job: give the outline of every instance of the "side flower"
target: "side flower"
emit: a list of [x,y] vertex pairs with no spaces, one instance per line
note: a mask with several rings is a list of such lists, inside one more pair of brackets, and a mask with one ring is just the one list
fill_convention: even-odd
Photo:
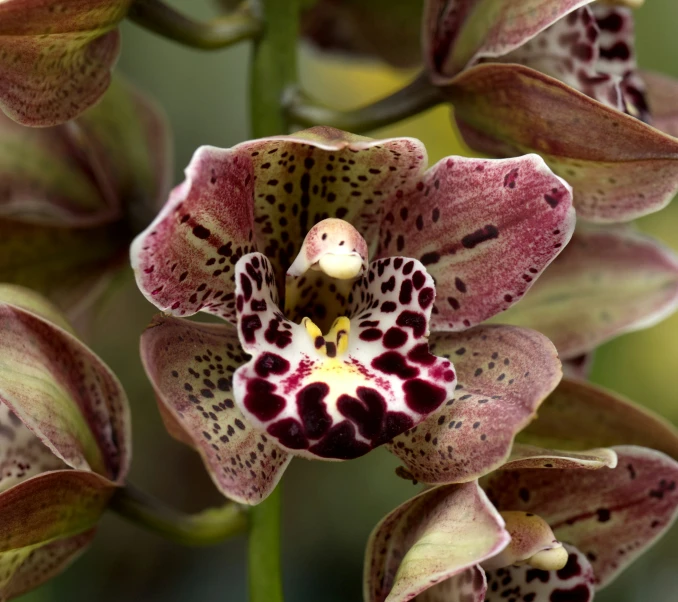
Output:
[[642,74],[635,64],[633,12],[621,3],[604,3],[587,0],[509,0],[497,3],[497,9],[480,15],[481,4],[473,0],[428,0],[425,18],[425,57],[432,82],[441,87],[454,106],[455,119],[466,142],[476,150],[495,156],[513,156],[527,152],[538,152],[554,171],[573,185],[575,206],[581,218],[600,223],[625,222],[663,208],[678,191],[678,140],[647,125],[651,123],[671,134],[675,132],[675,83],[664,77]]
[[[551,600],[589,601],[669,528],[678,513],[678,463],[670,457],[678,454],[678,432],[657,417],[613,395],[579,382],[565,381],[540,409],[547,420],[538,420],[521,435],[526,443],[516,443],[511,459],[500,469],[478,482],[436,487],[402,504],[379,523],[369,538],[365,562],[364,602],[403,602],[407,601],[490,602],[512,599],[536,602]],[[563,446],[560,451],[538,447],[547,441]],[[648,443],[661,447],[666,453],[639,446]],[[636,445],[622,445],[623,439]],[[611,448],[596,447],[611,443]]]
[[[516,432],[526,425],[560,378],[560,365],[551,343],[538,333],[514,327],[472,327],[515,303],[568,241],[574,224],[569,188],[535,156],[496,161],[448,157],[426,171],[426,150],[415,139],[370,140],[328,128],[316,128],[292,135],[249,141],[227,150],[204,147],[197,151],[187,171],[187,179],[174,190],[162,213],[132,246],[132,260],[141,292],[168,316],[158,317],[142,338],[142,357],[171,433],[199,450],[215,482],[226,496],[245,503],[258,503],[272,490],[293,455],[336,460],[355,458],[384,443],[434,482],[469,481],[504,463]],[[223,325],[201,324],[180,319],[203,310],[227,320]],[[435,356],[429,349],[429,331],[449,331],[433,337]]]
[[85,549],[94,536],[96,525],[116,488],[122,484],[128,471],[131,439],[128,403],[121,385],[103,362],[77,338],[61,313],[45,299],[26,289],[9,285],[0,285],[0,323],[2,331],[0,386],[0,598],[13,598],[35,587],[60,572]]
[[0,115],[0,281],[26,286],[46,295],[73,314],[87,305],[102,286],[124,263],[130,241],[139,230],[151,220],[168,191],[172,163],[169,135],[163,115],[155,105],[122,81],[116,80],[99,104],[68,124],[38,129],[23,127]]

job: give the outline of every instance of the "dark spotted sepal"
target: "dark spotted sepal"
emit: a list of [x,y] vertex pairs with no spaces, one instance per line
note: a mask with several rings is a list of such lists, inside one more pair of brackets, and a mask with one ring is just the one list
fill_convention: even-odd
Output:
[[456,379],[451,361],[430,354],[427,339],[435,291],[432,279],[419,261],[400,257],[376,260],[354,284],[348,298],[346,316],[338,317],[326,335],[307,317],[299,324],[287,320],[279,308],[273,267],[264,255],[256,253],[244,256],[236,266],[236,291],[238,326],[241,345],[253,358],[234,374],[235,400],[249,421],[296,455],[325,459],[348,459],[360,456],[419,423],[453,397]]

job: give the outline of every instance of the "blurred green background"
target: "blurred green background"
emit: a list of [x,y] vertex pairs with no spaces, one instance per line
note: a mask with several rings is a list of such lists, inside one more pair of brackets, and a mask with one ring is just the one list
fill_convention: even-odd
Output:
[[[395,459],[382,449],[350,463],[293,462],[284,479],[284,571],[287,602],[360,602],[363,547],[371,529],[385,513],[416,492],[412,485],[394,477]],[[71,569],[41,589],[22,598],[24,602],[78,601],[177,602],[235,602],[246,601],[245,542],[242,538],[206,549],[183,548],[166,542],[111,515],[106,517],[91,549]],[[225,147],[247,139],[248,45],[208,54],[183,48],[127,23],[123,25],[123,51],[118,69],[163,105],[171,123],[176,143],[175,183],[181,181],[182,171],[196,147],[205,143]],[[130,481],[179,508],[190,511],[222,503],[196,454],[171,439],[164,431],[138,357],[138,338],[154,311],[137,291],[130,277],[108,300],[95,323],[92,345],[121,377],[131,401],[134,421],[134,463]],[[624,336],[598,351],[592,379],[652,408],[678,423],[678,315],[651,329]],[[381,66],[320,57],[305,49],[300,52],[303,87],[333,106],[347,108],[373,100],[401,86],[411,76]],[[664,539],[596,599],[602,602],[673,602],[678,600],[678,530],[676,526]],[[677,2],[664,0],[647,3],[636,15],[641,66],[678,76]],[[446,155],[466,153],[450,125],[448,108],[440,107],[421,116],[377,132],[375,136],[413,136],[425,141],[432,162]],[[638,223],[641,228],[678,251],[678,202]],[[199,18],[215,14],[210,0],[175,0],[172,4]]]

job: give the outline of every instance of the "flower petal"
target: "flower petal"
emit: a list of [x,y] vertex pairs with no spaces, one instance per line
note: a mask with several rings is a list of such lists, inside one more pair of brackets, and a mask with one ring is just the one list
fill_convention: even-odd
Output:
[[503,465],[503,469],[546,468],[574,468],[597,469],[605,467],[614,468],[617,464],[617,456],[613,450],[606,448],[601,448],[582,451],[568,451],[545,449],[531,445],[519,443],[514,443],[508,461]]
[[32,0],[28,6],[24,1],[8,0],[0,5],[0,109],[22,124],[33,126],[51,126],[71,120],[97,101],[109,86],[110,71],[117,58],[119,50],[119,33],[115,28],[125,15],[132,0],[71,0],[67,3],[51,0],[44,2]]
[[16,485],[0,494],[0,511],[3,517],[0,527],[0,551],[4,552],[47,542],[82,532],[92,528],[99,520],[116,488],[114,484],[96,473],[68,469],[44,473],[33,477]]
[[659,416],[640,406],[634,404],[611,392],[581,381],[563,379],[554,391],[540,407],[538,419],[530,423],[516,438],[519,443],[543,447],[551,447],[562,450],[578,451],[627,444],[651,447],[678,459],[678,429]]
[[508,458],[514,435],[529,423],[543,399],[554,389],[561,377],[560,364],[552,344],[537,332],[513,327],[495,326],[480,326],[461,333],[432,334],[431,339],[432,352],[454,360],[459,382],[454,402],[446,404],[417,427],[395,438],[388,448],[404,462],[414,479],[426,483],[443,483],[467,481],[479,477],[500,466]]
[[231,380],[234,370],[245,361],[245,355],[240,346],[235,329],[229,326],[201,324],[159,315],[141,337],[141,352],[144,366],[156,392],[160,407],[172,417],[174,425],[182,430],[171,432],[183,441],[189,440],[200,454],[217,488],[226,496],[241,503],[256,504],[265,499],[276,486],[291,458],[265,435],[253,428],[234,403]]
[[448,83],[451,77],[482,60],[500,57],[521,46],[545,29],[578,7],[588,4],[591,0],[430,0],[424,20],[426,37],[425,49],[434,82],[438,84]]
[[[27,550],[14,550],[0,554],[0,573],[6,576],[3,583],[0,587],[0,597],[8,600],[19,596],[41,585],[64,570],[83,553],[94,537],[95,529]],[[20,563],[13,559],[17,556],[24,559]],[[4,568],[5,563],[10,566],[8,571]]]
[[592,602],[594,595],[594,582],[595,578],[593,570],[585,555],[572,546],[566,546],[569,553],[568,563],[563,569],[556,571],[545,571],[533,568],[528,565],[510,566],[492,571],[487,571],[488,591],[484,602],[504,602],[508,599],[540,602],[549,600],[553,601]]
[[450,578],[440,582],[427,589],[416,597],[416,602],[484,602],[486,593],[487,585],[484,571],[478,566],[473,566],[458,574]]
[[118,482],[124,479],[128,468],[131,437],[126,396],[117,378],[99,358],[73,335],[35,313],[6,302],[0,297],[0,323],[3,334],[0,350],[0,400],[61,459],[74,468],[93,470]]
[[658,73],[643,71],[641,76],[646,85],[646,90],[650,112],[652,117],[652,125],[671,136],[678,137],[678,107],[676,101],[678,94],[678,80]]
[[447,90],[455,108],[455,115],[465,140],[475,150],[507,156],[537,151],[555,172],[566,179],[574,188],[574,202],[580,218],[605,223],[631,220],[663,208],[673,197],[678,189],[678,141],[661,133],[638,120],[601,104],[550,77],[520,65],[487,64],[477,66],[459,75]]
[[678,463],[660,452],[635,446],[622,446],[614,448],[620,458],[616,469],[586,470],[546,470],[540,469],[497,472],[489,478],[486,487],[489,496],[498,508],[534,512],[546,520],[558,538],[575,546],[586,555],[594,569],[597,588],[607,585],[616,575],[641,554],[669,527],[676,517],[678,504]]
[[444,159],[429,170],[420,186],[415,191],[398,199],[384,219],[380,257],[398,254],[419,258],[436,281],[437,302],[432,325],[433,330],[461,330],[477,324],[517,302],[568,241],[575,226],[569,186],[551,173],[539,156],[531,155],[515,159],[494,161],[453,157]]
[[440,487],[425,492],[401,505],[384,518],[371,533],[367,546],[364,576],[364,598],[366,602],[406,602],[442,581],[463,573],[468,569],[499,552],[508,544],[510,537],[504,526],[504,522],[475,482]]
[[426,152],[420,142],[409,138],[370,140],[331,128],[317,127],[292,135],[249,141],[227,150],[205,147],[197,151],[187,170],[187,179],[173,191],[167,204],[153,224],[132,245],[132,262],[140,289],[148,299],[163,311],[180,316],[206,310],[234,322],[233,267],[241,255],[258,249],[271,259],[279,285],[284,284],[284,275],[300,248],[304,237],[315,222],[332,216],[351,222],[365,238],[376,245],[382,206],[415,185],[426,165]]
[[255,253],[242,258],[236,266],[238,327],[243,348],[253,358],[236,372],[234,379],[235,399],[249,421],[278,440],[283,447],[305,457],[342,460],[359,457],[418,423],[454,395],[455,374],[449,361],[429,354],[427,340],[428,328],[435,291],[432,278],[418,261],[400,257],[376,260],[362,277],[356,280],[348,300],[348,317],[340,316],[324,338],[320,329],[309,319],[297,324],[286,319],[279,309],[272,265],[262,254]]
[[650,238],[626,229],[608,229],[594,230],[578,229],[569,245],[553,263],[522,301],[494,320],[535,329],[546,335],[556,346],[562,358],[573,358],[592,350],[604,342],[620,334],[654,325],[675,311],[678,306],[678,257],[667,248]]

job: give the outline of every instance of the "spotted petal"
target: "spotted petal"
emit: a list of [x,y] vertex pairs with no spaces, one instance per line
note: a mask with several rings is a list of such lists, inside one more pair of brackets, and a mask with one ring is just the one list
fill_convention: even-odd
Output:
[[593,448],[602,448],[626,444],[651,447],[678,459],[678,429],[657,415],[613,393],[585,382],[563,379],[554,391],[540,407],[538,419],[530,423],[517,437],[518,443],[572,451],[583,451]]
[[483,60],[500,57],[521,46],[545,29],[578,7],[588,4],[591,0],[428,0],[424,21],[425,25],[425,53],[435,84],[445,84],[460,71]]
[[373,261],[367,272],[355,282],[349,300],[348,317],[339,317],[327,336],[309,319],[297,324],[286,319],[279,309],[273,269],[267,258],[256,252],[243,257],[236,266],[238,326],[243,349],[254,357],[236,372],[234,379],[235,399],[249,421],[277,439],[283,447],[305,457],[331,459],[350,459],[364,454],[418,423],[453,396],[456,377],[449,361],[429,354],[427,340],[428,328],[435,291],[432,279],[419,261],[398,257]]
[[156,392],[159,404],[163,412],[168,414],[175,429],[172,433],[183,441],[190,442],[200,454],[215,484],[224,495],[241,503],[258,504],[275,488],[291,458],[266,435],[254,430],[233,401],[232,378],[234,370],[245,361],[245,355],[240,346],[235,329],[231,326],[200,324],[169,317],[157,317],[141,338],[141,352],[144,366]]
[[487,572],[488,591],[484,602],[504,602],[508,600],[541,602],[542,601],[553,601],[592,602],[594,595],[594,573],[590,563],[584,554],[572,546],[566,546],[569,553],[567,565],[558,571],[546,571],[533,568],[528,565],[510,566]]
[[678,80],[658,73],[643,71],[641,76],[646,85],[649,108],[652,118],[652,123],[655,127],[672,136],[678,137],[678,105],[675,100],[678,96]]
[[3,334],[0,352],[2,357],[0,372],[0,399],[55,455],[74,468],[95,471],[117,482],[125,478],[129,462],[130,428],[126,396],[119,382],[103,362],[72,334],[56,324],[43,317],[56,310],[36,308],[34,296],[28,291],[25,304],[17,299],[16,289],[4,288],[7,299],[0,297],[0,323]]
[[0,563],[10,565],[9,571],[0,568],[0,572],[4,575],[3,583],[0,587],[0,597],[8,600],[19,596],[37,587],[63,571],[83,552],[92,541],[94,534],[93,529],[83,533],[54,541],[48,544],[27,550],[13,550],[0,555]]
[[514,435],[529,423],[543,399],[554,389],[561,377],[560,364],[552,344],[540,334],[526,329],[498,326],[480,326],[462,333],[432,334],[431,339],[431,352],[453,359],[459,382],[454,401],[445,404],[417,427],[394,439],[388,448],[401,459],[414,479],[426,483],[445,483],[467,481],[477,478],[500,466],[508,458]]
[[618,334],[651,326],[673,313],[678,305],[678,257],[668,249],[650,238],[625,229],[603,230],[578,229],[569,245],[553,263],[522,301],[494,319],[501,322],[537,329],[554,342],[562,358],[574,358],[593,349]]
[[450,578],[440,582],[427,589],[416,597],[416,602],[484,602],[487,586],[485,572],[478,566],[474,566]]
[[463,574],[477,564],[501,551],[509,542],[510,536],[504,528],[504,522],[475,482],[465,484],[445,486],[427,491],[399,506],[379,523],[370,536],[367,546],[364,575],[364,598],[366,602],[406,602],[444,580]]
[[396,201],[383,221],[380,256],[399,254],[419,258],[435,279],[438,299],[432,320],[432,330],[461,330],[477,324],[511,305],[520,299],[538,276],[568,242],[575,225],[569,186],[553,174],[537,155],[497,161],[451,157],[444,159],[428,171],[416,190]]
[[558,538],[575,546],[588,558],[594,570],[597,588],[606,585],[634,559],[645,551],[674,521],[678,504],[678,463],[662,453],[644,448],[629,446],[614,447],[619,457],[619,463],[616,469],[586,470],[534,470],[501,471],[491,476],[486,487],[489,496],[498,508],[533,512],[546,520]]
[[160,215],[132,245],[132,262],[140,289],[151,302],[164,311],[179,316],[205,311],[235,322],[233,267],[241,255],[258,249],[272,260],[279,286],[283,286],[285,273],[300,249],[304,237],[316,222],[329,217],[336,217],[352,223],[365,239],[376,244],[382,207],[415,185],[425,166],[427,152],[418,141],[411,139],[370,140],[330,128],[318,127],[295,134],[246,142],[228,150],[204,147],[197,151],[186,171],[187,179],[175,189]]
[[0,108],[13,119],[25,125],[36,126],[51,126],[69,121],[96,102],[106,90],[110,81],[110,71],[117,58],[119,50],[119,33],[115,28],[126,12],[132,0],[71,0],[65,3],[58,0],[7,0],[0,5]]
[[538,152],[550,167],[573,186],[575,207],[579,216],[586,220],[605,223],[628,221],[663,208],[673,197],[678,189],[678,141],[629,116],[601,104],[550,77],[520,65],[487,64],[477,66],[459,75],[447,90],[454,105],[457,121],[466,142],[476,150],[502,156],[518,155],[528,152]]

